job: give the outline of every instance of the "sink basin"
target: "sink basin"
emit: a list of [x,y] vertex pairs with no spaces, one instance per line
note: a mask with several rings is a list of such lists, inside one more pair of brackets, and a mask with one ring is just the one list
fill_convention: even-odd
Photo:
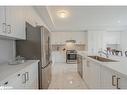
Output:
[[119,61],[108,59],[103,57],[97,56],[87,56],[89,57],[102,62],[117,62]]

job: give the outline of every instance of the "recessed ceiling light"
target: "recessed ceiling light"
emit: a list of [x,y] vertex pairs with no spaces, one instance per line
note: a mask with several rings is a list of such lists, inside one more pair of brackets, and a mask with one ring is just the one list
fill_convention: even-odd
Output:
[[69,16],[69,12],[66,10],[57,10],[57,16],[61,18],[65,18]]

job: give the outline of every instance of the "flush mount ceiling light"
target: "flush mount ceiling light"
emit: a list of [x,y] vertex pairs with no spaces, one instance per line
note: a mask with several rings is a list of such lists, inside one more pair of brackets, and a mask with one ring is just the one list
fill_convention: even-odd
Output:
[[57,16],[61,18],[65,18],[69,16],[69,12],[66,10],[57,10]]
[[117,23],[121,23],[120,19],[119,21],[118,19]]

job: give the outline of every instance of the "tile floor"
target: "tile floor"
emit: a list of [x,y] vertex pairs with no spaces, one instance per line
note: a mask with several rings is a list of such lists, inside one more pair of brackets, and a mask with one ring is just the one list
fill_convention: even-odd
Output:
[[54,63],[56,64],[53,64],[52,71],[52,78],[51,83],[49,87],[49,89],[87,89],[87,87],[84,82],[82,78],[81,80],[81,78],[77,72],[77,65],[75,64],[58,63]]

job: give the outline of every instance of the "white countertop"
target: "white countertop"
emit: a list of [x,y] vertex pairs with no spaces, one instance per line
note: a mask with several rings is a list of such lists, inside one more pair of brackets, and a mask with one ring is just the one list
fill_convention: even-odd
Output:
[[79,52],[77,53],[84,57],[86,58],[86,57],[91,60],[97,62],[95,63],[99,63],[99,64],[108,68],[112,70],[125,76],[126,78],[127,76],[127,57],[115,56],[109,56],[108,60],[109,59],[110,59],[118,61],[119,62],[101,62],[96,60],[86,56],[92,56],[90,55],[95,56],[87,52]]
[[26,60],[24,63],[16,65],[10,65],[7,63],[0,64],[0,81],[4,80],[5,79],[11,75],[12,75],[23,69],[28,66],[34,63],[38,63],[40,61],[38,60]]

